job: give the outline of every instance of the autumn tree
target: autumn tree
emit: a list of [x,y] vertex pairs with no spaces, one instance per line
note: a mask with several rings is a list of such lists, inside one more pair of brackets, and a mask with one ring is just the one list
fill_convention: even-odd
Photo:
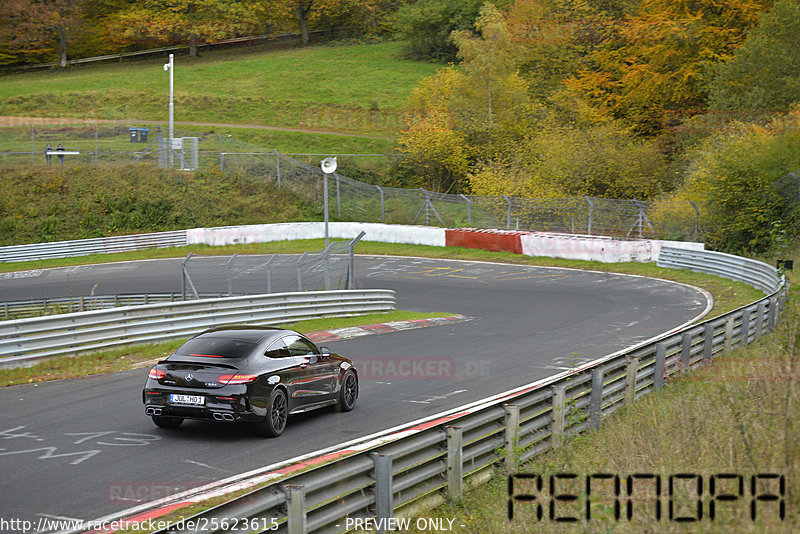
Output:
[[57,50],[60,66],[66,68],[68,39],[70,33],[76,31],[84,22],[82,16],[85,3],[79,0],[0,0],[0,10],[4,15],[5,20],[0,24],[0,37],[4,42],[5,53],[0,49],[0,61],[12,62],[25,55],[43,59]]
[[800,102],[800,4],[795,0],[778,0],[771,10],[762,15],[759,26],[750,31],[745,42],[729,60],[719,65],[716,75],[710,84],[710,107],[715,110],[743,110],[761,112],[788,111],[793,104]]
[[287,21],[294,21],[300,31],[302,45],[308,44],[310,37],[310,28],[313,23],[321,23],[329,30],[333,20],[347,21],[354,23],[372,17],[375,11],[381,9],[394,10],[394,6],[380,0],[255,0],[255,9],[266,22],[280,26],[285,25]]
[[246,4],[236,0],[142,0],[128,9],[109,15],[105,22],[105,30],[107,38],[118,45],[126,45],[152,43],[158,44],[189,43],[191,56],[196,56],[198,43],[207,42],[254,33],[255,24],[253,15]]
[[706,90],[712,65],[731,57],[744,40],[747,30],[756,24],[758,15],[772,0],[643,0],[639,11],[609,28],[604,37],[602,46],[597,47],[589,56],[589,64],[567,82],[573,92],[634,125],[640,134],[653,135],[660,134],[666,121],[672,116],[678,119],[705,110],[707,97]]
[[[481,9],[481,14],[475,25],[477,32],[453,32],[453,40],[457,43],[462,63],[460,67],[446,67],[424,80],[412,93],[405,118],[406,129],[398,138],[401,149],[430,186],[442,191],[467,189],[465,179],[468,168],[477,161],[494,158],[513,145],[524,134],[535,114],[527,94],[527,85],[516,71],[519,49],[512,41],[503,16],[494,6],[488,4]],[[442,147],[432,153],[430,146]],[[430,158],[438,158],[436,164]]]

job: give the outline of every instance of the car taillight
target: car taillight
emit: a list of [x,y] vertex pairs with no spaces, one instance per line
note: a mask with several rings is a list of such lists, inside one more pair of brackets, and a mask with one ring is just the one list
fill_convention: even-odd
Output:
[[237,375],[225,374],[217,377],[216,382],[222,385],[227,385],[244,384],[254,382],[258,377],[258,375],[236,374]]
[[159,380],[165,377],[165,371],[154,367],[152,368],[151,368],[148,375],[150,379]]

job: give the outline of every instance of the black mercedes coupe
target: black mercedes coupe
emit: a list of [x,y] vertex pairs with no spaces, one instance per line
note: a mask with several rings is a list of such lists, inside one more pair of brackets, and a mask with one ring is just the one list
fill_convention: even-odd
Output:
[[358,395],[358,373],[351,361],[315,344],[296,331],[267,327],[225,327],[206,331],[190,339],[174,353],[151,368],[142,394],[145,410],[157,426],[164,428],[178,428],[186,418],[224,422],[248,421],[255,423],[261,434],[272,437],[278,436],[284,431],[289,415],[332,406],[338,411],[349,411],[354,408]]

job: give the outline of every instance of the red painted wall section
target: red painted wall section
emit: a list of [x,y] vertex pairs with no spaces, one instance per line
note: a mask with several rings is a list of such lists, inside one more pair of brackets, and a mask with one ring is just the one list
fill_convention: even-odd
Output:
[[460,229],[448,230],[446,231],[446,246],[455,246],[488,250],[493,251],[506,251],[521,254],[522,250],[520,236],[528,232],[492,230],[466,229]]

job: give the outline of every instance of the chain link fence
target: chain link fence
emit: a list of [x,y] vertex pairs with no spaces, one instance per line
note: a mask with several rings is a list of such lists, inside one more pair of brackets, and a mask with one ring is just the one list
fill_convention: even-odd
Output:
[[[634,200],[587,197],[537,199],[517,197],[446,194],[423,190],[376,186],[352,179],[340,173],[333,173],[328,181],[331,218],[336,220],[428,225],[447,227],[468,227],[542,231],[638,238],[644,237],[679,240],[703,240],[702,205],[693,202],[660,200],[652,202]],[[85,122],[62,122],[54,118],[51,124],[0,127],[0,161],[39,164],[152,164],[163,168],[194,169],[218,168],[252,180],[270,182],[281,188],[285,188],[313,202],[323,204],[322,172],[317,163],[323,155],[303,154],[283,154],[212,131],[201,133],[176,130],[171,151],[165,127]],[[56,156],[46,161],[45,146],[58,144],[80,153],[65,156],[62,163]],[[352,155],[368,158],[398,157],[385,154]],[[787,189],[792,190],[796,181],[787,181]]]
[[182,264],[182,300],[201,298],[202,293],[227,296],[284,292],[350,289],[355,289],[354,248],[365,234],[361,232],[353,241],[331,242],[325,249],[301,254],[243,255],[234,254],[229,256],[206,256],[189,254]]

